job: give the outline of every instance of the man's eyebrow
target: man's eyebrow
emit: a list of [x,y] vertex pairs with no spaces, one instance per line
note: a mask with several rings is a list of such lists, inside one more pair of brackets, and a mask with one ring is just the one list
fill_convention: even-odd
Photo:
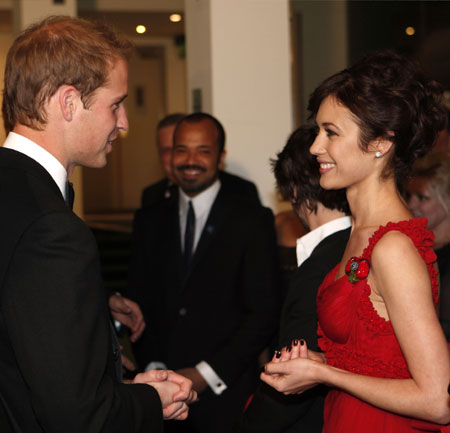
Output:
[[125,100],[128,97],[128,93],[124,95],[115,101],[114,104],[119,104]]

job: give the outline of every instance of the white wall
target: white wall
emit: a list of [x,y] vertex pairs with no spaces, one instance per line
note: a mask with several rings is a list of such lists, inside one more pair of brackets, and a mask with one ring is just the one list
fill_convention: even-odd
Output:
[[56,4],[51,0],[14,0],[13,5],[16,12],[14,17],[15,21],[14,31],[18,32],[26,28],[30,25],[50,15],[60,15],[77,16],[77,9],[76,0],[67,0],[62,4]]
[[[254,181],[258,187],[263,203],[275,209],[279,207],[274,188],[274,179],[270,170],[269,159],[283,147],[292,128],[289,22],[288,0],[186,0],[186,28],[188,79],[189,92],[196,88],[203,88],[203,111],[209,111],[223,123],[227,134],[227,170]],[[191,93],[189,103],[192,108]]]

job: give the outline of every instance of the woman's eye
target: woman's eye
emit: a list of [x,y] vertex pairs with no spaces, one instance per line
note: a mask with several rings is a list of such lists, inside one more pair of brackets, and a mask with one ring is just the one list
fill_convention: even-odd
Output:
[[330,137],[336,135],[337,135],[333,130],[326,128],[325,130],[326,132],[328,137]]
[[420,194],[418,194],[417,197],[420,202],[424,202],[429,200],[430,198],[427,196]]

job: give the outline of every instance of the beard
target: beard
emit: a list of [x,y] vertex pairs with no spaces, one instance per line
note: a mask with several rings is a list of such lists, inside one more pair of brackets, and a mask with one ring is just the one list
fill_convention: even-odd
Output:
[[187,179],[182,176],[182,172],[185,170],[197,170],[201,172],[206,172],[206,169],[204,167],[196,165],[182,165],[177,167],[174,172],[175,177],[180,188],[188,195],[193,196],[198,194],[205,190],[214,183],[218,176],[218,170],[212,177],[201,180],[195,178],[193,179]]

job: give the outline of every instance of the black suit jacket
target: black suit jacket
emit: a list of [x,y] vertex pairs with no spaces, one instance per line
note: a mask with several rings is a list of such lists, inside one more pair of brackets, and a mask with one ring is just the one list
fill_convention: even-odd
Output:
[[96,243],[89,229],[65,204],[59,189],[47,171],[32,159],[13,150],[0,148],[0,236],[2,244],[0,256],[0,403],[14,432],[29,433],[160,432],[162,425],[161,403],[155,389],[145,385],[125,385],[120,382],[120,351],[110,322],[106,296],[101,280]]
[[[183,273],[178,204],[177,196],[137,212],[134,224],[134,244],[130,272],[130,296],[141,305],[147,324],[143,337],[135,344],[135,353],[141,368],[151,361],[163,361],[172,369],[193,367],[202,360],[207,361],[229,388],[216,400],[230,399],[218,403],[222,411],[217,417],[216,423],[225,423],[243,409],[244,402],[253,389],[257,375],[257,357],[275,330],[278,318],[278,269],[272,212],[230,189],[223,183],[211,210],[187,274]],[[196,409],[215,397],[210,391],[201,395],[200,402],[192,407],[191,415],[195,416]],[[239,407],[233,413],[232,404]]]
[[[332,234],[321,241],[313,251],[311,255],[298,269],[292,279],[284,302],[280,324],[279,339],[279,347],[289,345],[294,338],[303,338],[312,350],[318,350],[317,339],[317,324],[316,301],[318,288],[327,274],[341,259],[350,234],[350,229],[345,229]],[[323,403],[327,391],[325,387],[316,387],[298,396],[284,396],[265,384],[261,384],[246,412],[239,431],[243,433],[321,433],[323,423]]]
[[[241,195],[259,204],[260,202],[256,187],[253,183],[232,174],[222,171],[219,172],[219,177],[222,184],[228,191],[237,195]],[[151,206],[176,194],[177,188],[175,185],[170,182],[168,178],[164,178],[159,181],[145,188],[142,194],[142,206],[143,208]]]

